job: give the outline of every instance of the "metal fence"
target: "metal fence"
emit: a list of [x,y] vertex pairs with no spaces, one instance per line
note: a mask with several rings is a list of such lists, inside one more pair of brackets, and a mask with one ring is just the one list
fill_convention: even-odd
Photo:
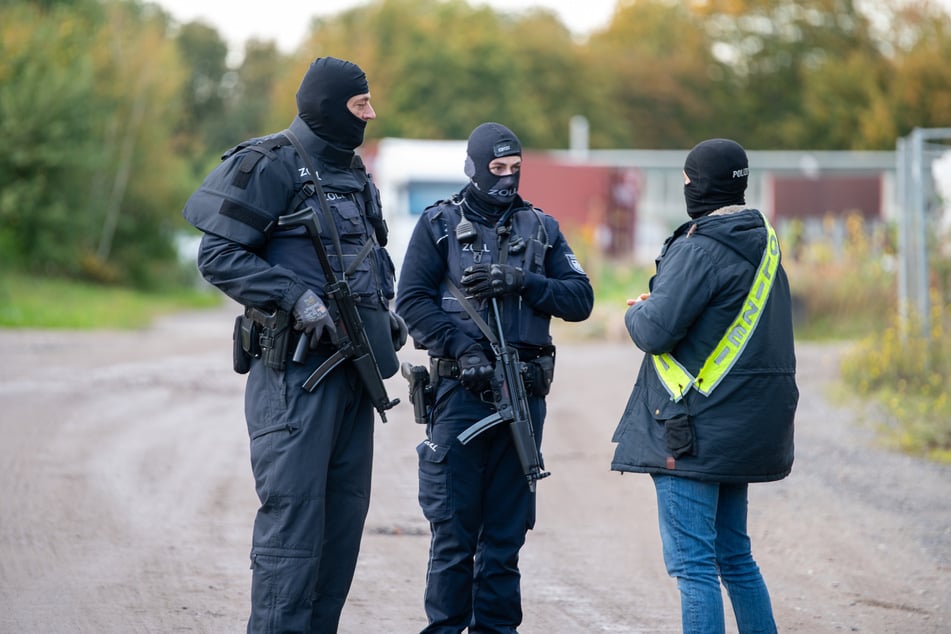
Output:
[[922,336],[926,336],[931,331],[931,257],[938,255],[932,251],[938,246],[939,228],[943,215],[949,213],[947,207],[951,202],[941,200],[936,187],[936,178],[932,168],[936,161],[951,151],[951,128],[915,128],[908,136],[898,139],[896,149],[896,160],[899,254],[898,303],[901,323],[907,328],[912,315],[919,325]]

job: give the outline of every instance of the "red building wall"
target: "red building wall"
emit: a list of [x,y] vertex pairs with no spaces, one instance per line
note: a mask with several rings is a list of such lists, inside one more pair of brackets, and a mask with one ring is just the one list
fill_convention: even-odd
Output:
[[611,255],[628,253],[633,245],[639,182],[635,171],[602,166],[580,165],[557,162],[544,155],[527,153],[523,157],[523,169],[519,187],[522,197],[557,219],[566,230],[590,232],[606,252]]
[[882,217],[882,180],[880,176],[821,176],[816,178],[777,176],[773,179],[772,187],[773,203],[777,218],[820,218],[828,214],[839,215],[843,213],[857,211],[867,219],[878,219]]

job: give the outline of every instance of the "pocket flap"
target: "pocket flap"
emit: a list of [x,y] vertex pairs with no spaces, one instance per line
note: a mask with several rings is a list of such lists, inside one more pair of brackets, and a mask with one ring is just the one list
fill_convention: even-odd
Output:
[[420,460],[435,463],[441,463],[445,461],[449,449],[449,445],[439,445],[429,440],[425,440],[416,447]]

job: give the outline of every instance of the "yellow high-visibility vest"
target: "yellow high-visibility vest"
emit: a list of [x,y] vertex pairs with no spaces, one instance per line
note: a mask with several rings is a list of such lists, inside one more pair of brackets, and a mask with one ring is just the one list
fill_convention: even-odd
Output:
[[741,310],[719,342],[707,358],[695,378],[669,352],[653,356],[653,365],[662,383],[674,402],[681,400],[692,387],[705,396],[710,394],[734,365],[745,348],[760,320],[774,281],[780,258],[779,242],[774,230],[763,214],[768,237],[766,246],[753,283]]

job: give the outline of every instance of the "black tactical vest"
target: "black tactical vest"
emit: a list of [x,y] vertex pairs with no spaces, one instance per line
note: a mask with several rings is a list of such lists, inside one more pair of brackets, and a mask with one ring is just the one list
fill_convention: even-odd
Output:
[[[458,286],[464,269],[475,264],[502,263],[518,267],[527,272],[545,274],[545,260],[550,244],[550,239],[541,214],[528,204],[509,214],[503,224],[495,228],[472,222],[475,238],[468,241],[457,239],[456,230],[462,218],[462,209],[459,199],[438,202],[431,216],[436,239],[445,241],[448,279]],[[516,347],[542,347],[552,345],[549,329],[550,316],[536,311],[520,297],[506,296],[500,304],[506,337]],[[443,309],[467,335],[478,341],[485,337],[444,283],[441,288]],[[476,310],[487,320],[489,312],[486,303],[472,300]]]

